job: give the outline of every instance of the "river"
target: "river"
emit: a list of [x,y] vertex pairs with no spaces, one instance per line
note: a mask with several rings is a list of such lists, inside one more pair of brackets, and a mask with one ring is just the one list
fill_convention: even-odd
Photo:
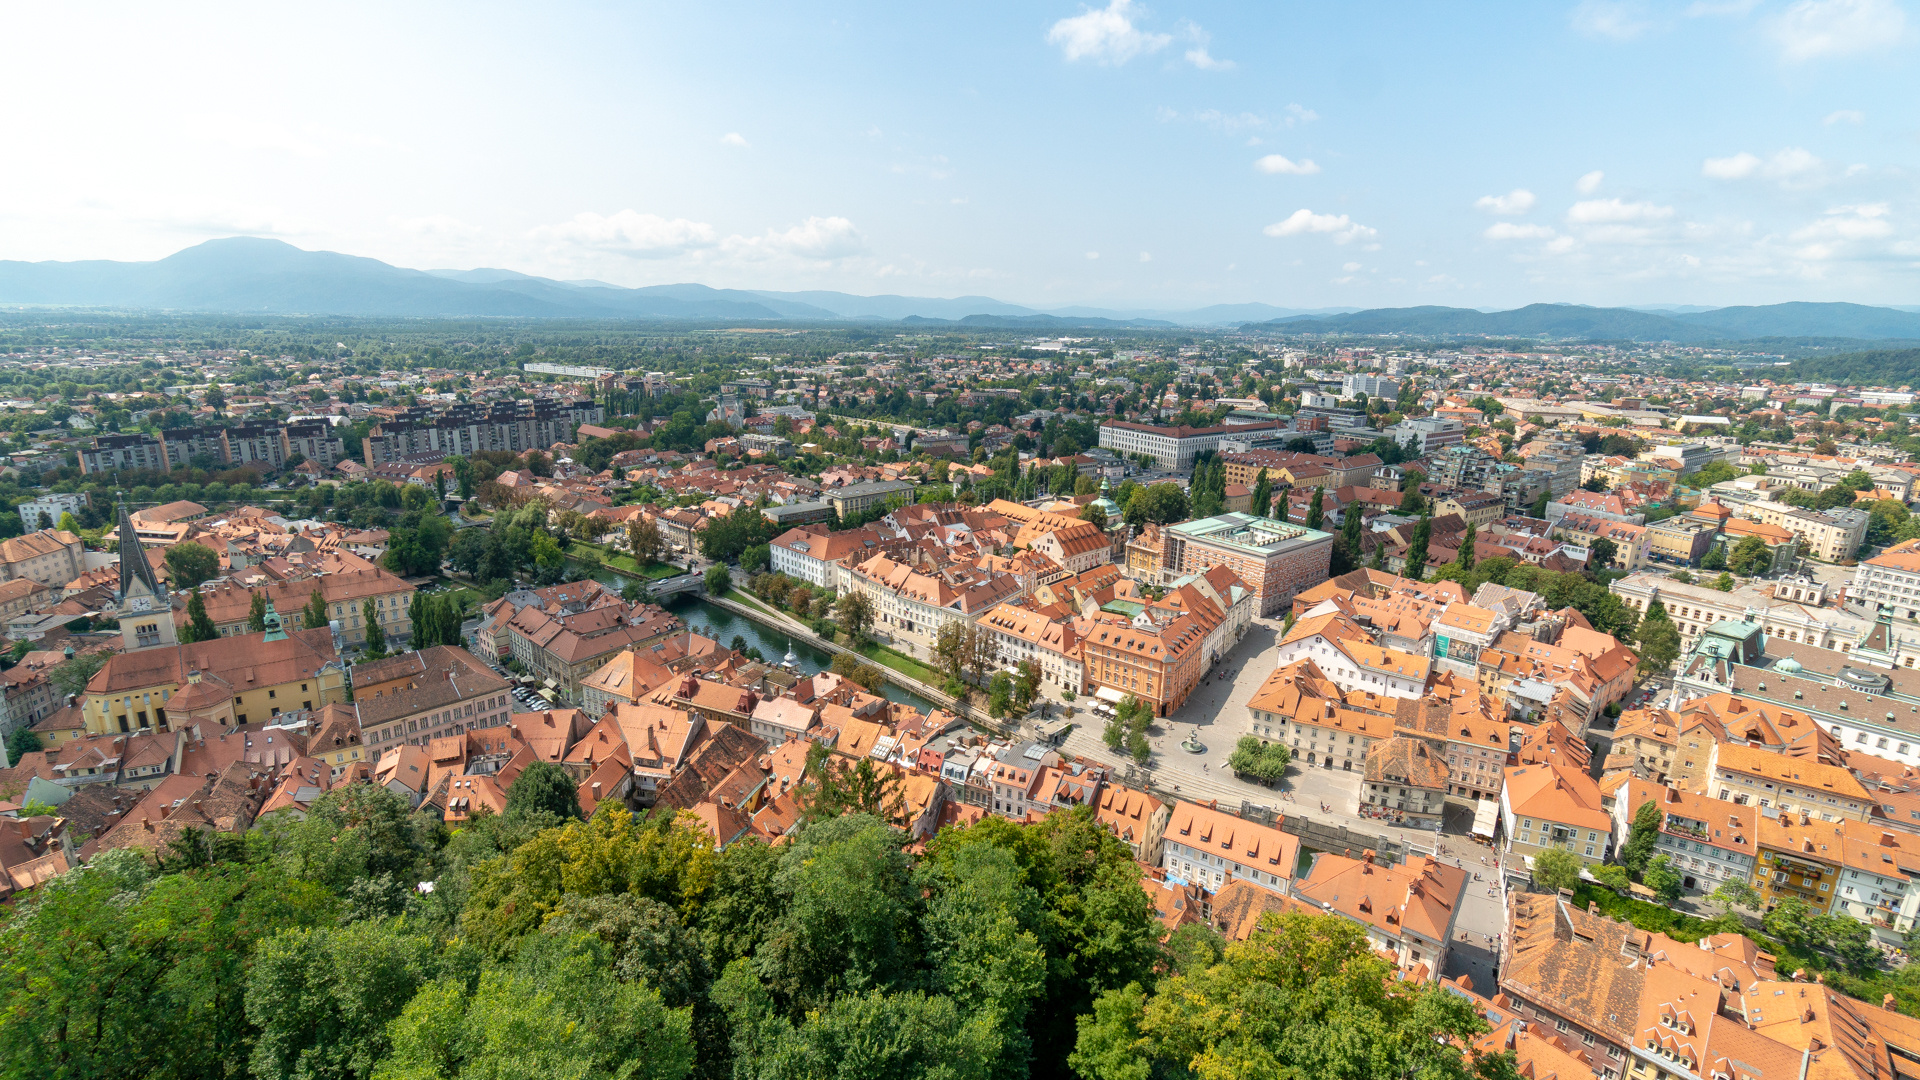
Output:
[[[779,664],[791,648],[797,669],[807,675],[829,668],[832,655],[798,640],[791,640],[760,623],[721,608],[698,595],[684,593],[667,599],[664,606],[695,632],[730,647],[735,636],[744,638],[747,646],[758,648],[766,662]],[[907,704],[925,712],[937,707],[925,699],[888,681],[882,684],[882,695],[891,701]],[[616,588],[623,587],[627,579],[603,568],[596,578]]]

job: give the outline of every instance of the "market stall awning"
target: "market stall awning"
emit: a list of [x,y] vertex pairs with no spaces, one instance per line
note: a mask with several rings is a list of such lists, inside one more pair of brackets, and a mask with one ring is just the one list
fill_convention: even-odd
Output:
[[1491,838],[1495,835],[1495,830],[1498,818],[1498,804],[1491,800],[1478,800],[1472,830],[1473,835]]
[[1124,695],[1112,688],[1103,686],[1097,689],[1095,695],[1098,699],[1116,704],[1124,700]]

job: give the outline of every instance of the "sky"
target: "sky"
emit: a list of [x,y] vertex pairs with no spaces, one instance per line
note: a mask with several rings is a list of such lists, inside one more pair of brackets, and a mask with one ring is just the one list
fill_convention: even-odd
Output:
[[694,281],[718,287],[993,297],[1014,303],[1172,310],[1250,301],[1289,307],[1756,304],[1795,300],[1920,304],[1920,0],[1734,0],[1407,4],[976,0],[952,4],[130,5],[0,5],[0,260],[153,259],[214,237],[253,234],[423,269],[491,267],[632,286]]

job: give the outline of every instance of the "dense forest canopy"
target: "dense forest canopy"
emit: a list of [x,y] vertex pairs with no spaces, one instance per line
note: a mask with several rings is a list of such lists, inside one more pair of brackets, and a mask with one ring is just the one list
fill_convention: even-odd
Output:
[[1239,946],[1196,924],[1164,937],[1130,852],[1083,807],[1028,824],[993,818],[942,832],[915,854],[898,828],[865,814],[820,813],[782,847],[742,841],[718,851],[696,818],[664,808],[636,816],[610,799],[587,821],[572,812],[570,780],[550,765],[516,778],[504,812],[448,828],[381,787],[359,783],[322,796],[305,819],[273,818],[238,836],[185,833],[154,857],[114,850],[42,887],[0,923],[0,1077],[255,1077],[261,1080],[413,1080],[432,1077],[946,1078],[1216,1076],[1511,1075],[1503,1057],[1468,1063],[1448,1040],[1484,1029],[1468,1005],[1437,988],[1397,984],[1358,930],[1332,917],[1291,915]]

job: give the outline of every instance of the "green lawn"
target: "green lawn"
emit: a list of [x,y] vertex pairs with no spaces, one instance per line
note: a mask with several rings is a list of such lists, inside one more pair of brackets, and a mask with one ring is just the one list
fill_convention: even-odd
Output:
[[873,661],[931,686],[938,687],[944,683],[944,678],[940,673],[901,653],[873,642],[869,642],[855,650],[860,654]]
[[576,540],[569,545],[568,554],[577,559],[590,556],[612,569],[651,580],[659,580],[680,575],[686,572],[684,566],[658,562],[652,562],[642,569],[630,555],[622,554],[608,547]]
[[722,598],[737,602],[764,612],[770,615],[779,614],[741,589],[730,588],[724,593]]

